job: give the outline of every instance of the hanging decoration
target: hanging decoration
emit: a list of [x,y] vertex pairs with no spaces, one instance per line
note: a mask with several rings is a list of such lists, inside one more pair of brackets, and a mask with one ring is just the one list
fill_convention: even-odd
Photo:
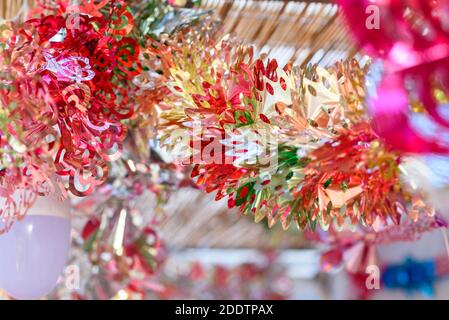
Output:
[[449,30],[445,22],[449,2],[444,0],[430,2],[425,0],[413,1],[369,1],[339,0],[347,21],[355,39],[367,53],[384,61],[384,75],[377,89],[377,94],[369,99],[377,130],[388,143],[397,149],[408,152],[421,153],[431,152],[448,153],[448,132],[449,122],[445,108],[447,103],[448,81],[447,65],[449,57]]
[[326,272],[337,269],[343,266],[351,273],[357,274],[361,273],[365,274],[368,266],[373,265],[377,265],[377,246],[390,244],[396,242],[410,242],[419,240],[423,234],[442,228],[448,228],[448,222],[438,216],[431,217],[427,216],[421,216],[417,222],[405,218],[400,224],[381,227],[377,230],[371,230],[363,227],[353,228],[347,226],[339,230],[333,228],[326,232],[321,231],[317,232],[306,232],[307,238],[313,242],[326,244],[327,248],[321,255],[321,269]]
[[[119,0],[95,2],[85,1],[78,6],[69,5],[70,1],[54,1],[50,4],[46,2],[31,12],[32,18],[23,23],[5,22],[1,27],[1,87],[2,118],[0,126],[2,147],[0,195],[7,200],[1,212],[3,231],[8,229],[15,218],[20,218],[37,196],[47,194],[59,189],[64,198],[67,191],[76,196],[87,196],[108,179],[110,163],[120,158],[123,150],[123,143],[129,126],[151,125],[151,100],[147,101],[141,92],[143,84],[135,79],[151,76],[154,71],[142,65],[141,47],[147,37],[151,38],[161,32],[172,32],[178,25],[187,24],[201,14],[193,14],[182,11],[178,14],[164,1],[151,1],[141,4]],[[13,197],[14,192],[23,193],[18,197]],[[141,121],[132,120],[133,116],[138,117]]]
[[166,256],[164,242],[160,237],[158,228],[165,220],[169,214],[164,211],[163,206],[169,201],[171,192],[190,185],[185,172],[174,165],[164,163],[158,156],[155,150],[150,150],[151,154],[145,161],[151,161],[151,166],[134,157],[146,153],[130,146],[137,140],[130,136],[125,141],[127,153],[123,156],[121,161],[115,162],[108,182],[91,195],[78,202],[74,207],[75,218],[81,225],[81,230],[74,241],[72,261],[85,261],[80,267],[85,281],[79,291],[81,295],[87,298],[106,299],[114,298],[120,290],[127,290],[139,294],[153,288],[158,282],[155,276]]
[[422,202],[419,194],[410,192],[402,186],[399,173],[400,155],[392,151],[377,138],[364,104],[365,95],[364,80],[367,68],[360,67],[356,61],[340,63],[327,70],[316,66],[301,68],[290,65],[280,68],[275,60],[253,58],[253,49],[228,36],[217,39],[213,24],[205,22],[201,31],[190,30],[152,45],[153,56],[162,67],[161,71],[169,80],[167,85],[171,93],[161,103],[160,141],[181,163],[193,165],[192,176],[200,187],[209,192],[216,192],[216,200],[228,196],[229,207],[239,207],[244,214],[252,214],[257,222],[267,217],[270,226],[279,220],[286,229],[292,220],[302,229],[308,227],[314,229],[318,223],[325,230],[332,224],[341,225],[346,222],[365,226],[397,224],[404,215],[416,221],[420,215],[433,215],[433,209]]
[[[44,16],[44,12],[53,10],[59,13],[64,6],[60,3],[54,8],[42,7],[41,17],[27,21],[19,28],[11,23],[9,33],[26,34],[17,45],[7,42],[17,37],[5,37],[4,62],[4,69],[13,76],[9,86],[25,87],[20,80],[34,88],[37,81],[42,82],[41,99],[26,93],[13,98],[11,88],[4,91],[4,104],[12,107],[19,116],[18,123],[23,120],[17,102],[24,99],[22,109],[29,104],[50,99],[44,106],[53,110],[42,113],[40,107],[28,122],[34,125],[39,121],[44,123],[35,130],[46,137],[31,145],[46,141],[45,152],[39,147],[39,157],[48,157],[42,163],[50,167],[44,172],[38,167],[39,161],[32,161],[34,170],[38,170],[41,182],[28,185],[29,180],[19,176],[28,171],[11,165],[27,188],[41,186],[53,176],[60,186],[79,196],[87,195],[97,186],[105,182],[109,171],[108,163],[120,157],[127,128],[126,119],[151,117],[156,102],[159,106],[161,144],[181,156],[181,163],[193,165],[192,177],[208,192],[217,191],[217,199],[228,196],[229,207],[238,206],[244,214],[252,213],[257,221],[267,217],[270,226],[279,220],[286,229],[292,220],[301,228],[315,228],[317,222],[325,230],[333,223],[340,225],[347,221],[364,225],[399,223],[401,216],[406,215],[415,220],[422,214],[432,214],[432,209],[421,202],[418,195],[404,189],[399,178],[400,155],[393,152],[377,138],[364,104],[366,67],[362,68],[354,61],[339,63],[327,70],[316,66],[301,68],[290,65],[280,68],[276,61],[263,57],[255,60],[252,48],[242,44],[232,36],[221,37],[215,23],[207,20],[192,28],[156,39],[149,36],[148,25],[156,21],[143,14],[134,19],[133,8],[122,1],[105,2],[93,6],[78,6],[75,27],[67,23],[73,8],[68,7],[66,15]],[[31,48],[33,60],[24,62],[23,48]],[[36,156],[36,152],[25,150],[18,155]],[[26,68],[16,75],[18,63]],[[52,140],[46,133],[56,127]],[[19,141],[30,134],[13,137]],[[17,184],[7,183],[8,187],[16,189]],[[53,120],[41,119],[43,115],[51,116]],[[20,166],[26,166],[29,161],[20,161]],[[136,110],[149,112],[137,115]],[[151,78],[152,72],[161,75]],[[57,145],[55,153],[49,151]],[[160,85],[168,79],[168,85]]]
[[[73,240],[70,261],[84,262],[90,266],[85,278],[94,280],[85,284],[87,293],[104,299],[112,297],[123,286],[135,287],[138,281],[146,282],[156,270],[163,256],[163,247],[157,232],[158,224],[164,217],[160,206],[167,201],[171,190],[180,188],[185,175],[174,165],[164,163],[151,146],[157,120],[153,113],[153,100],[145,96],[144,90],[152,87],[158,78],[151,66],[142,65],[146,57],[141,54],[140,47],[146,37],[156,37],[161,33],[176,32],[177,28],[188,25],[205,13],[203,11],[171,8],[165,1],[149,1],[144,4],[121,1],[83,2],[78,6],[68,6],[69,1],[56,1],[54,5],[42,4],[29,14],[36,17],[22,23],[11,22],[4,25],[2,73],[4,111],[5,147],[12,152],[3,153],[2,196],[6,198],[2,213],[1,231],[8,231],[15,219],[21,219],[31,206],[36,207],[36,198],[51,193],[62,199],[67,196],[66,191],[81,197],[74,206],[76,224],[82,231]],[[113,288],[108,292],[103,286],[98,273],[93,270],[100,270]],[[30,285],[25,293],[14,294],[17,297],[31,297]],[[23,228],[19,228],[3,239],[3,244]],[[16,263],[5,256],[1,263]],[[40,295],[46,294],[56,284],[56,277],[50,288]],[[80,257],[79,251],[84,252],[85,258]],[[15,280],[5,273],[6,279]],[[139,204],[143,199],[152,200]],[[47,131],[53,134],[51,139]]]

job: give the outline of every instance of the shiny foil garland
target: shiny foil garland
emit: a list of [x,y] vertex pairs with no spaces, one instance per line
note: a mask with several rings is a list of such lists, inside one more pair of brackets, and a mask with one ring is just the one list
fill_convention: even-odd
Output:
[[[110,163],[107,180],[92,193],[73,202],[73,219],[75,226],[71,256],[68,264],[77,268],[82,279],[78,288],[69,289],[62,283],[50,298],[91,299],[110,299],[121,298],[125,291],[130,297],[138,298],[161,287],[156,275],[166,257],[164,241],[159,234],[159,226],[167,217],[163,207],[170,197],[172,191],[191,185],[184,168],[165,162],[158,154],[155,138],[155,126],[157,120],[153,107],[158,95],[152,96],[145,94],[159,79],[151,66],[145,64],[145,56],[138,55],[142,62],[142,71],[139,78],[135,77],[131,80],[136,88],[134,95],[139,110],[125,121],[129,132],[123,142],[123,151],[120,158]],[[174,9],[166,6],[162,0],[144,6],[139,2],[140,14],[135,20],[135,25],[140,28],[132,31],[143,40],[145,31],[149,36],[154,36],[159,32],[171,33],[176,31],[178,27],[188,25],[204,14],[201,10]],[[145,83],[142,79],[150,80]]]
[[[228,194],[230,207],[237,206],[245,213],[253,213],[257,221],[267,216],[270,226],[279,219],[286,228],[293,219],[302,228],[319,224],[325,229],[334,221],[340,225],[346,220],[371,226],[378,218],[385,224],[390,220],[397,223],[401,214],[407,214],[414,219],[422,212],[431,212],[424,206],[415,207],[414,196],[402,188],[398,178],[398,155],[390,152],[377,138],[365,113],[364,100],[364,71],[355,62],[341,63],[328,70],[317,67],[300,69],[290,65],[280,68],[275,60],[253,59],[253,50],[229,36],[216,40],[219,36],[215,23],[208,21],[193,29],[186,29],[174,36],[164,36],[158,41],[150,37],[143,43],[142,62],[138,42],[133,35],[144,36],[148,26],[139,21],[134,32],[132,11],[123,1],[94,4],[87,2],[76,8],[75,25],[72,16],[45,16],[25,22],[21,30],[26,30],[23,45],[10,54],[12,66],[23,65],[23,81],[42,80],[44,97],[50,100],[52,122],[42,129],[57,126],[56,136],[49,146],[60,143],[55,153],[41,152],[54,159],[54,170],[46,175],[57,174],[73,194],[81,196],[89,193],[106,179],[108,171],[107,163],[119,158],[127,129],[122,120],[132,117],[134,111],[149,97],[151,102],[160,102],[162,144],[180,147],[184,163],[194,163],[192,175],[208,191],[217,191],[217,200]],[[195,154],[205,149],[211,137],[219,140],[224,151],[198,163],[192,162]],[[199,147],[176,143],[175,128],[199,141]],[[248,148],[244,144],[246,137],[252,135],[262,138],[265,133],[269,139],[260,139]],[[143,67],[160,75],[158,83],[143,74]],[[262,160],[270,162],[274,156],[277,162],[274,167],[261,169]],[[31,50],[32,61],[24,61],[22,49]],[[58,4],[41,9],[58,12],[65,6]],[[194,125],[199,123],[202,132],[196,137]],[[161,84],[165,78],[170,80],[166,88]],[[11,49],[14,45],[6,43],[5,48]],[[21,77],[15,76],[13,81],[20,81]],[[266,159],[259,158],[267,151]],[[73,12],[74,8],[68,7],[67,12]]]
[[[24,132],[15,136],[25,147],[16,154],[17,158],[14,164],[5,170],[19,172],[18,183],[8,185],[13,191],[3,196],[10,197],[21,181],[35,188],[53,176],[59,181],[65,181],[67,190],[75,195],[82,196],[91,193],[95,187],[104,182],[108,174],[107,162],[115,160],[120,156],[123,140],[126,134],[126,128],[120,121],[131,116],[134,108],[133,103],[123,103],[128,100],[126,88],[130,71],[138,71],[140,67],[137,58],[139,49],[132,48],[133,40],[129,38],[118,39],[113,34],[123,28],[109,22],[104,16],[96,17],[79,14],[76,28],[70,28],[68,22],[70,17],[66,15],[53,16],[31,19],[22,24],[16,25],[11,24],[9,37],[4,39],[3,61],[2,65],[5,75],[11,75],[11,80],[4,79],[8,88],[2,92],[2,104],[13,109],[14,125],[20,126]],[[121,14],[118,8],[110,8],[111,15]],[[38,172],[25,175],[29,166]],[[30,182],[34,178],[40,179],[35,182]],[[103,34],[112,34],[106,38]],[[38,162],[31,159],[38,158]]]
[[[270,226],[279,220],[286,229],[293,220],[301,228],[315,228],[318,223],[325,230],[335,223],[338,227],[347,222],[364,226],[398,224],[404,215],[415,221],[421,216],[432,215],[434,210],[422,202],[419,195],[410,191],[401,184],[399,171],[400,155],[393,152],[379,140],[366,111],[365,76],[367,69],[361,67],[354,61],[338,63],[332,68],[324,69],[317,66],[301,68],[290,65],[280,68],[276,61],[264,58],[254,59],[252,48],[244,45],[231,36],[217,37],[218,30],[209,22],[204,22],[201,32],[195,29],[153,44],[151,49],[153,57],[161,66],[161,71],[169,80],[167,86],[172,93],[160,102],[160,141],[181,163],[193,165],[192,176],[199,186],[210,192],[216,192],[216,200],[227,196],[229,207],[239,207],[244,214],[252,214],[257,222],[267,217]],[[250,135],[258,138],[252,143],[246,143]]]
[[[338,0],[354,39],[360,46],[362,50],[381,61],[379,69],[367,99],[369,111],[373,118],[373,127],[382,140],[404,156],[400,168],[404,185],[409,185],[411,189],[422,192],[430,204],[434,205],[439,212],[447,217],[446,194],[448,184],[443,163],[449,155],[448,140],[449,123],[447,110],[449,89],[447,66],[449,59],[449,29],[445,18],[448,14],[449,0],[428,1],[424,0],[408,1],[368,1]],[[368,19],[359,19],[364,14]]]
[[424,215],[416,221],[404,218],[398,225],[380,226],[375,230],[358,226],[358,227],[347,225],[339,229],[333,228],[325,232],[321,231],[315,232],[307,231],[306,236],[309,240],[319,243],[326,244],[327,250],[322,253],[321,258],[321,269],[326,272],[344,266],[348,272],[355,274],[366,273],[368,266],[377,264],[377,246],[388,244],[395,242],[410,242],[419,240],[423,234],[442,228],[447,228],[449,223],[439,216],[432,217]]
[[[158,281],[156,274],[166,258],[164,239],[160,238],[159,227],[168,216],[163,207],[169,200],[172,192],[191,185],[184,168],[163,161],[155,149],[148,144],[151,138],[145,130],[132,130],[124,142],[125,150],[120,160],[112,164],[108,181],[95,192],[74,204],[74,218],[80,223],[78,236],[74,241],[74,249],[73,262],[78,264],[83,274],[83,278],[87,279],[79,290],[71,292],[79,294],[79,298],[109,299],[116,296],[120,290],[125,290],[139,296],[158,287]],[[76,258],[76,253],[84,258]],[[68,294],[61,289],[61,294]]]
[[[122,298],[124,293],[131,299],[140,299],[161,286],[158,275],[167,255],[164,239],[160,238],[159,229],[169,215],[164,209],[164,205],[169,201],[172,192],[191,185],[184,168],[163,161],[154,149],[148,145],[149,138],[145,132],[136,130],[131,132],[124,142],[125,150],[120,160],[112,164],[110,174],[106,183],[89,196],[82,198],[73,205],[73,221],[76,226],[73,239],[71,256],[68,265],[76,266],[82,280],[77,288],[67,288],[63,282],[50,298],[91,299],[109,299]],[[143,139],[146,143],[140,144]]]
[[197,17],[189,12],[178,13],[163,0],[141,2],[117,0],[91,1],[81,1],[76,5],[67,0],[39,1],[37,7],[29,13],[29,19],[24,22],[4,22],[0,29],[1,116],[0,133],[2,175],[0,177],[0,196],[6,199],[0,213],[3,222],[0,227],[0,232],[7,230],[15,219],[21,217],[37,196],[56,191],[64,198],[67,191],[76,196],[87,196],[108,179],[110,163],[120,158],[123,148],[123,144],[129,125],[133,128],[151,126],[150,131],[154,128],[153,100],[144,95],[142,82],[135,81],[139,76],[156,77],[150,66],[142,66],[141,46],[145,45],[145,40],[162,32],[172,32],[178,25],[187,24]]
[[[445,0],[429,1],[425,0],[409,1],[373,1],[339,0],[353,37],[365,52],[384,61],[384,73],[379,83],[376,94],[369,98],[370,110],[373,115],[377,131],[385,141],[397,150],[415,153],[448,153],[448,133],[449,121],[447,115],[448,92],[449,86],[447,68],[449,56],[449,29],[445,20],[448,14],[449,1]],[[361,15],[368,18],[360,19]]]

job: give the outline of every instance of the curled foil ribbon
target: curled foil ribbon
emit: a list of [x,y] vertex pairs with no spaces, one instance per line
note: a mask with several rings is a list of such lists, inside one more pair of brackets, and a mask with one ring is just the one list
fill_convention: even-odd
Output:
[[[192,176],[199,186],[210,192],[217,192],[216,200],[228,196],[228,207],[239,207],[243,214],[252,214],[257,222],[267,217],[270,227],[279,220],[286,229],[293,220],[301,228],[315,228],[319,224],[325,231],[333,224],[340,226],[347,222],[373,227],[380,222],[386,225],[399,223],[403,214],[415,221],[419,214],[432,214],[433,209],[416,200],[420,195],[412,193],[401,185],[399,170],[400,156],[379,140],[373,128],[365,103],[365,76],[368,67],[361,68],[356,61],[341,62],[328,69],[312,66],[300,68],[290,64],[281,69],[276,61],[265,58],[253,59],[252,48],[241,44],[231,36],[220,37],[214,24],[206,21],[188,31],[152,44],[148,50],[168,81],[167,85],[171,93],[160,102],[160,137],[163,145],[176,156],[181,154],[181,163],[193,165]],[[211,150],[211,139],[219,142],[212,157],[201,158],[198,163],[195,157]],[[258,148],[250,147],[241,144],[247,135],[257,136]],[[265,168],[262,160],[275,160],[273,165]],[[260,158],[261,150],[269,150],[267,158]],[[261,139],[264,132],[270,132],[268,142]],[[191,137],[193,141],[182,139],[183,135]],[[238,146],[231,152],[227,149],[231,146]]]
[[106,180],[109,172],[108,163],[120,157],[127,128],[123,120],[131,118],[138,107],[134,92],[138,89],[131,80],[141,72],[139,45],[130,33],[134,27],[132,11],[125,1],[83,1],[80,6],[68,6],[68,1],[43,1],[30,15],[30,19],[22,23],[4,23],[1,27],[1,52],[0,63],[2,88],[1,93],[2,118],[0,132],[1,137],[3,170],[1,185],[5,187],[2,196],[7,198],[8,213],[14,211],[13,194],[16,189],[23,189],[34,193],[53,176],[59,177],[63,184],[62,188],[78,196],[88,195]]

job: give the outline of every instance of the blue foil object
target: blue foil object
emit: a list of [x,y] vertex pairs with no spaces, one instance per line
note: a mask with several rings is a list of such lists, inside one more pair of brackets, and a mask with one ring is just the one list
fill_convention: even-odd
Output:
[[385,288],[390,289],[401,289],[410,294],[414,292],[419,292],[427,296],[432,297],[434,294],[434,284],[437,278],[436,273],[435,263],[433,260],[420,262],[416,261],[411,258],[408,258],[404,263],[397,265],[391,265],[386,267],[382,275],[382,282]]

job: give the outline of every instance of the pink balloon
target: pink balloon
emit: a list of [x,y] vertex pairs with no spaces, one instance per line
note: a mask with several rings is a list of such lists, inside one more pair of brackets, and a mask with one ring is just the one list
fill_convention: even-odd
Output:
[[62,217],[38,215],[28,215],[21,221],[15,223],[10,231],[5,234],[0,236],[0,288],[4,289],[8,294],[17,299],[37,299],[51,292],[55,286],[59,277],[63,271],[68,254],[70,243],[70,235],[71,225],[69,220]]
[[343,10],[347,22],[357,43],[371,56],[381,58],[396,68],[404,68],[439,59],[449,56],[449,27],[447,20],[449,13],[449,0],[337,0]]

